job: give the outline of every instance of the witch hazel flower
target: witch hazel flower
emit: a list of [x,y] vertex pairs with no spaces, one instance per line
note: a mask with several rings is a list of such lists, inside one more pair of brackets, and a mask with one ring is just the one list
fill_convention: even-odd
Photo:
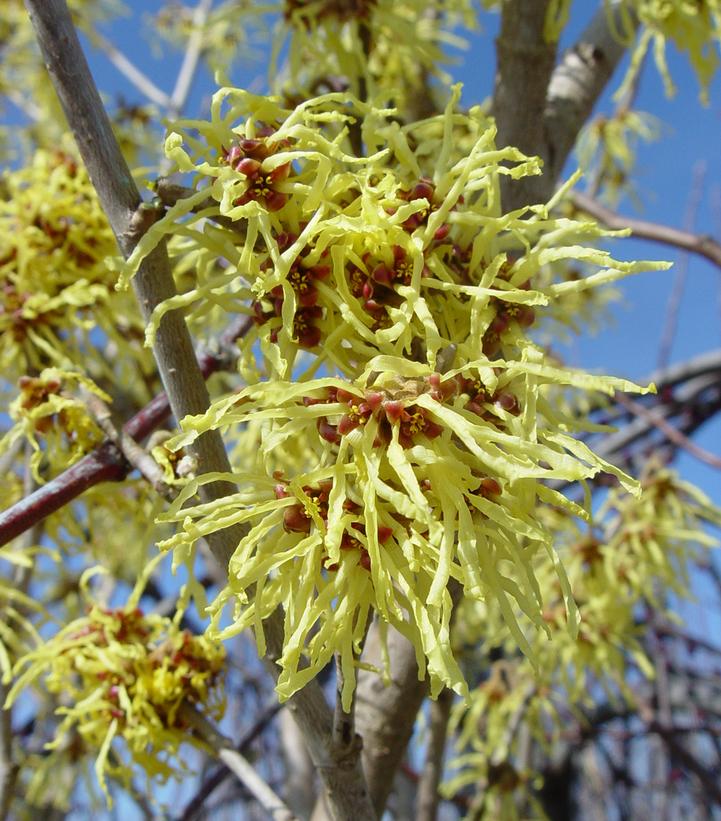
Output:
[[[210,504],[188,505],[199,481],[193,479],[167,517],[181,527],[163,546],[178,549],[220,527],[245,522],[250,529],[231,560],[229,586],[212,608],[219,625],[224,607],[234,606],[233,625],[225,635],[255,623],[281,604],[290,613],[287,654],[279,662],[286,671],[281,690],[292,694],[304,679],[298,654],[311,653],[313,671],[328,659],[329,645],[311,649],[313,623],[327,636],[330,624],[357,637],[360,602],[352,621],[348,601],[363,602],[409,637],[427,664],[434,688],[446,685],[464,693],[464,681],[451,655],[438,656],[435,649],[450,627],[449,580],[454,579],[470,599],[497,601],[520,648],[531,657],[534,649],[518,623],[518,612],[538,630],[546,630],[534,575],[535,555],[554,550],[553,536],[536,517],[538,504],[552,504],[583,518],[589,514],[549,487],[545,480],[584,481],[603,471],[613,473],[630,489],[635,483],[567,434],[561,433],[545,397],[555,384],[574,385],[574,373],[553,368],[527,353],[525,362],[479,360],[441,373],[412,360],[379,355],[353,380],[328,377],[298,382],[268,381],[216,402],[206,415],[184,419],[184,432],[170,446],[180,448],[208,429],[252,431],[257,443],[255,469],[238,476],[239,494]],[[561,563],[553,564],[569,615],[568,630],[576,630],[575,607]],[[285,449],[296,455],[289,471],[277,469]],[[630,386],[621,379],[595,382],[608,390]],[[297,645],[301,632],[311,644]],[[298,597],[309,605],[299,613]],[[263,592],[248,593],[260,583]]]
[[222,148],[221,156],[224,161],[247,180],[247,187],[244,193],[233,201],[233,205],[244,205],[252,201],[260,202],[269,211],[278,211],[286,204],[289,195],[282,190],[280,186],[287,179],[291,172],[291,161],[286,161],[269,168],[263,164],[267,158],[289,147],[291,143],[288,139],[275,140],[272,144],[267,138],[273,135],[274,131],[271,127],[261,125],[256,131],[255,138],[241,137],[228,149]]
[[[236,311],[240,293],[256,324],[242,344],[248,386],[216,400],[205,414],[181,420],[182,433],[166,446],[179,450],[210,429],[227,433],[234,444],[236,494],[200,505],[193,498],[205,477],[192,477],[162,521],[177,523],[177,532],[162,545],[190,564],[198,539],[236,523],[246,529],[229,564],[229,583],[211,606],[214,635],[229,636],[251,625],[263,650],[263,621],[280,605],[286,613],[279,691],[284,698],[299,690],[338,650],[348,671],[344,703],[350,704],[356,650],[372,614],[401,631],[414,644],[422,674],[428,671],[434,692],[444,685],[465,693],[465,683],[450,649],[451,581],[472,601],[496,603],[519,648],[531,658],[535,647],[519,625],[519,613],[535,630],[546,631],[543,591],[536,572],[538,554],[550,556],[567,615],[569,635],[577,629],[577,612],[552,533],[538,513],[550,505],[583,520],[590,514],[548,486],[550,481],[583,482],[608,472],[631,490],[634,482],[573,437],[578,421],[558,397],[573,389],[589,393],[641,389],[624,380],[598,377],[559,366],[528,332],[570,292],[577,292],[659,264],[617,262],[604,252],[580,245],[604,234],[597,227],[551,216],[554,202],[502,214],[499,194],[501,174],[517,178],[540,172],[539,161],[495,144],[495,126],[479,109],[460,112],[458,87],[441,116],[401,126],[392,115],[343,93],[326,94],[285,110],[279,101],[225,88],[214,96],[210,123],[179,123],[167,143],[168,155],[202,184],[196,193],[174,206],[142,239],[139,257],[164,235],[202,218],[216,223],[190,232],[209,256],[223,253],[221,272],[153,313],[151,330],[168,309],[198,304]],[[545,271],[569,260],[601,269],[577,281],[558,281]],[[356,156],[349,134],[360,130],[366,155]]]
[[[306,263],[306,257],[311,249],[307,248],[290,265],[286,281],[293,291],[296,305],[293,318],[292,337],[300,347],[311,349],[319,344],[323,333],[317,323],[323,318],[323,308],[317,304],[319,299],[318,282],[327,278],[330,272],[330,265]],[[262,325],[272,320],[278,320],[270,334],[270,342],[277,342],[279,330],[282,326],[283,306],[285,295],[282,285],[277,285],[267,294],[252,303],[256,325]],[[279,251],[283,252],[298,240],[298,235],[285,231],[276,237]],[[266,269],[271,264],[268,260],[261,268]]]

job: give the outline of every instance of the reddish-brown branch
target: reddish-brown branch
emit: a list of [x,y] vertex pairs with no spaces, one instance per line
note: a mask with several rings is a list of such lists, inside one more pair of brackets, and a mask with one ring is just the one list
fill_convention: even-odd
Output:
[[127,475],[128,466],[118,449],[110,443],[106,443],[85,457],[51,481],[0,514],[0,546],[17,537],[34,525],[71,502],[89,488],[105,481],[121,481]]
[[619,230],[628,228],[635,237],[646,239],[703,256],[715,265],[721,268],[721,245],[709,236],[696,234],[673,227],[619,215],[604,206],[594,199],[579,192],[573,192],[568,196],[575,207],[593,217],[610,229]]
[[[117,447],[110,442],[106,442],[55,478],[0,514],[0,546],[5,544],[48,516],[70,503],[91,487],[106,481],[122,481],[132,468]],[[252,326],[252,318],[239,317],[222,336],[219,342],[219,352],[215,354],[206,352],[197,358],[204,378],[230,365],[234,358],[228,354],[233,343],[244,336]],[[165,421],[170,413],[170,408],[167,395],[161,392],[123,426],[123,432],[138,441],[142,440]]]
[[620,393],[616,393],[615,399],[634,414],[646,420],[655,427],[659,429],[670,442],[685,450],[696,458],[717,469],[721,469],[721,457],[711,453],[693,442],[683,433],[657,414],[640,403],[633,400]]

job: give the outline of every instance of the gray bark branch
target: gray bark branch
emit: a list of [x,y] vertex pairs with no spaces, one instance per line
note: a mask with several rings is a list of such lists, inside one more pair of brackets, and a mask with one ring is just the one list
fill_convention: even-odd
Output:
[[[546,42],[544,32],[549,0],[505,0],[502,6],[501,27],[496,43],[497,71],[492,110],[498,129],[497,143],[501,146],[511,145],[529,154],[538,153],[538,147],[546,143],[544,116],[547,91],[556,56],[556,42]],[[502,201],[505,210],[513,210],[536,199],[532,192],[534,184],[541,185],[536,178],[528,178],[520,185],[509,178],[503,178],[501,183]]]

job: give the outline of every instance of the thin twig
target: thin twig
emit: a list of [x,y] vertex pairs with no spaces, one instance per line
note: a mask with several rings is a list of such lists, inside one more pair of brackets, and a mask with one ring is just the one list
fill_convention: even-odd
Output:
[[226,738],[203,716],[191,707],[180,708],[184,719],[210,748],[215,756],[226,765],[256,799],[266,812],[276,821],[297,821],[296,817],[244,757],[234,747],[232,743]]
[[347,713],[344,709],[342,703],[342,694],[344,687],[344,678],[340,653],[336,652],[334,656],[336,675],[336,683],[335,706],[333,720],[333,744],[339,750],[348,749],[354,742],[359,743],[360,739],[356,739],[354,719],[355,695],[354,691],[350,709]]
[[13,746],[12,707],[3,707],[10,688],[7,684],[0,681],[0,821],[6,821],[14,795],[14,791],[18,773],[19,767],[14,755]]
[[171,103],[170,97],[163,91],[122,52],[109,40],[97,30],[85,32],[91,44],[105,55],[118,71],[126,77],[133,86],[151,102],[162,108],[168,108]]
[[423,768],[420,778],[416,802],[416,821],[435,821],[439,802],[438,788],[442,778],[449,720],[453,701],[453,692],[448,688],[444,688],[436,701],[431,702],[429,714],[429,736]]
[[[19,771],[19,765],[15,757],[13,747],[12,708],[3,706],[10,687],[0,681],[0,821],[4,821],[8,816]],[[37,522],[31,529],[25,532],[18,547],[22,552],[40,541],[43,525]],[[24,592],[27,591],[33,567],[21,567],[14,572],[13,587]],[[26,494],[33,490],[34,480],[30,465],[32,450],[26,442],[25,451],[24,490]],[[19,608],[22,612],[24,608],[20,604]]]
[[675,736],[672,730],[652,724],[650,728],[661,736],[667,745],[673,757],[687,770],[697,778],[703,787],[707,799],[711,799],[715,805],[721,806],[721,789],[718,778],[718,772],[709,771]]
[[[15,538],[34,524],[55,512],[79,496],[88,489],[104,481],[122,481],[127,475],[131,467],[117,447],[111,442],[106,442],[53,479],[0,514],[0,547]],[[243,337],[253,325],[253,319],[246,317],[238,317],[223,334],[217,344],[217,352],[206,351],[197,358],[201,371],[205,378],[221,369],[231,369],[236,358],[233,353],[235,341]],[[142,440],[165,421],[170,413],[170,407],[166,393],[161,393],[133,416],[122,428],[123,434],[137,441]]]
[[688,437],[657,414],[650,410],[640,403],[633,400],[622,394],[617,392],[614,399],[630,410],[633,414],[643,418],[659,429],[669,440],[703,462],[717,469],[721,469],[721,457],[711,453],[690,440]]
[[[202,809],[209,796],[224,782],[231,772],[226,766],[222,765],[207,777],[200,786],[179,817],[178,821],[193,821]],[[275,702],[267,706],[256,721],[244,734],[236,745],[236,750],[242,753],[264,730],[283,707],[281,703]]]
[[82,393],[84,402],[90,413],[109,441],[113,443],[121,452],[129,464],[139,472],[151,485],[159,495],[171,501],[174,497],[172,490],[164,481],[162,470],[158,464],[147,451],[136,442],[133,438],[123,431],[118,431],[112,423],[112,415],[109,407],[96,394],[86,391]]
[[22,439],[16,439],[4,454],[0,458],[0,476],[5,477],[9,473],[25,443]]
[[[153,186],[154,193],[158,196],[165,206],[170,207],[174,205],[179,201],[196,193],[195,189],[180,185],[174,182],[168,177],[161,176],[155,182]],[[216,223],[243,236],[246,234],[246,222],[237,220],[233,220],[220,214],[207,217]],[[194,207],[192,211],[196,213],[218,205],[217,201],[209,197]]]
[[676,228],[620,215],[607,208],[592,198],[580,192],[575,191],[569,194],[569,199],[576,208],[592,216],[610,229],[617,230],[628,228],[634,236],[691,252],[704,257],[721,268],[721,245],[709,236],[695,234]]
[[[715,184],[712,189],[710,198],[711,202],[710,206],[714,229],[714,232],[717,237],[721,237],[721,186]],[[718,281],[717,292],[718,318],[721,319],[721,274]],[[719,330],[721,330],[721,320],[718,325]]]
[[200,0],[193,13],[191,24],[192,30],[187,45],[182,64],[177,77],[176,83],[168,104],[168,117],[172,119],[180,115],[186,104],[189,93],[198,68],[200,58],[204,49],[204,29],[214,0]]
[[19,110],[33,122],[39,122],[42,117],[42,112],[32,99],[29,98],[15,89],[4,87],[3,93]]
[[[657,367],[661,369],[667,367],[670,359],[671,350],[678,324],[678,317],[681,303],[688,275],[689,257],[689,251],[683,251],[679,256],[673,288],[668,302],[666,319],[659,348]],[[694,227],[699,207],[702,199],[704,179],[706,175],[706,161],[700,161],[694,165],[692,183],[683,223],[684,230],[691,234]]]
[[[671,705],[668,664],[664,644],[657,629],[658,620],[653,609],[649,605],[647,616],[647,623],[649,629],[650,655],[654,666],[655,676],[653,684],[655,692],[655,702],[658,723],[665,727],[670,727],[673,718]],[[670,793],[668,786],[669,759],[666,746],[662,743],[651,741],[651,765],[656,772],[657,780],[666,786],[659,796],[660,803],[658,814],[660,821],[665,821],[669,816]],[[657,596],[661,593],[658,582],[653,586]]]

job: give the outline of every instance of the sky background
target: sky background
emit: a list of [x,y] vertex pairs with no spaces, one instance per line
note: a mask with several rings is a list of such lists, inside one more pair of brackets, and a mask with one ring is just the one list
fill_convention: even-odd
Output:
[[[668,66],[678,90],[673,99],[666,98],[662,81],[651,59],[646,62],[635,108],[653,114],[659,121],[660,139],[640,146],[635,178],[638,198],[642,207],[624,198],[618,206],[619,212],[682,228],[694,179],[702,173],[702,196],[693,230],[721,237],[721,80],[718,75],[710,88],[708,106],[701,106],[699,85],[685,57],[668,46]],[[623,299],[612,306],[614,325],[594,336],[584,335],[564,352],[570,365],[641,381],[655,369],[678,264],[669,271],[641,273],[616,285]],[[621,259],[663,259],[687,265],[687,281],[680,307],[677,330],[671,352],[672,364],[721,346],[721,273],[702,258],[692,256],[685,261],[672,249],[637,240],[622,240],[609,247]],[[167,93],[173,88],[182,55],[164,48],[162,55],[139,25],[143,15],[160,7],[158,3],[126,0],[130,15],[105,28],[106,35]],[[463,62],[450,68],[455,79],[464,83],[463,103],[470,106],[487,98],[493,87],[495,52],[492,44],[498,28],[496,15],[481,13],[479,31],[467,36],[469,48],[459,54]],[[128,103],[145,102],[103,54],[85,44],[86,51],[96,82],[110,100],[121,94]],[[721,477],[717,471],[682,452],[675,465],[684,477],[702,488],[716,504],[721,505]],[[718,613],[711,614],[712,592],[697,579],[698,603],[681,608],[695,632],[719,632]],[[233,84],[261,92],[267,89],[263,57],[268,47],[258,42],[259,61],[237,63],[229,74]],[[200,70],[185,116],[205,116],[214,85],[208,71]],[[561,51],[574,41],[598,4],[579,1],[561,41]],[[713,453],[721,454],[721,417],[707,423],[694,440]],[[611,112],[615,106],[611,98],[626,65],[625,61],[595,111]],[[575,158],[570,159],[568,173],[575,169]]]

